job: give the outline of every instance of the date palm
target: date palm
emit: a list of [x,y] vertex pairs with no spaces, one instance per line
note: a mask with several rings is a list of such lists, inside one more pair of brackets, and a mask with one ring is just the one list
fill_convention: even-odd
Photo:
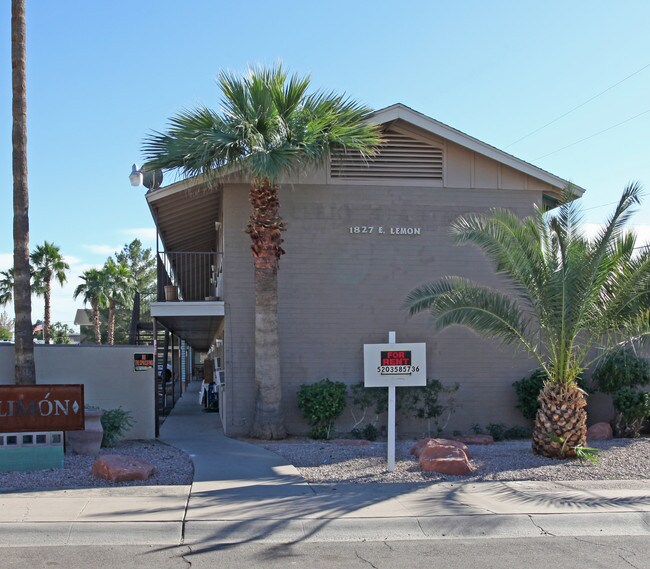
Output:
[[454,324],[468,327],[485,337],[521,346],[537,360],[549,377],[539,397],[540,406],[536,417],[533,436],[533,451],[549,457],[569,457],[586,444],[586,395],[577,385],[578,375],[599,357],[627,342],[638,340],[647,342],[650,336],[650,248],[636,248],[634,234],[623,229],[642,193],[637,183],[626,187],[614,212],[593,240],[586,238],[582,230],[579,205],[571,199],[569,187],[559,210],[545,213],[538,209],[535,216],[521,219],[509,211],[495,210],[486,215],[472,214],[461,217],[452,224],[452,234],[456,243],[477,245],[492,263],[503,279],[505,291],[482,286],[464,278],[452,276],[415,288],[408,296],[405,303],[411,315],[427,310],[431,313],[436,330]]
[[82,295],[84,304],[90,304],[92,312],[93,322],[93,327],[96,343],[101,345],[100,308],[105,308],[108,304],[107,289],[105,275],[102,270],[94,269],[89,269],[83,273],[80,277],[83,283],[77,286],[73,294],[75,299]]
[[246,230],[252,242],[251,247],[254,263],[255,295],[255,369],[256,403],[252,435],[264,439],[283,438],[285,433],[282,402],[277,313],[277,273],[280,258],[284,253],[281,234],[287,228],[279,212],[279,177],[290,172],[302,171],[325,161],[333,147],[342,146],[368,156],[375,153],[381,141],[379,128],[366,123],[370,110],[343,96],[322,92],[308,93],[311,78],[287,75],[281,67],[252,69],[243,78],[223,71],[217,79],[222,93],[221,113],[203,107],[182,112],[170,119],[167,132],[150,134],[144,145],[148,168],[179,169],[188,176],[207,174],[210,180],[236,171],[247,175],[251,181],[249,194],[252,211]]
[[52,279],[55,279],[61,286],[67,281],[66,272],[71,268],[61,255],[59,247],[52,243],[45,241],[43,245],[38,245],[31,254],[31,259],[34,278],[34,290],[44,298],[44,310],[43,339],[46,344],[50,344],[51,310],[51,289]]
[[131,272],[127,266],[123,263],[117,263],[110,257],[105,264],[101,271],[103,276],[104,292],[108,302],[109,315],[108,322],[108,344],[114,345],[115,320],[117,304],[123,305],[128,304],[135,285]]

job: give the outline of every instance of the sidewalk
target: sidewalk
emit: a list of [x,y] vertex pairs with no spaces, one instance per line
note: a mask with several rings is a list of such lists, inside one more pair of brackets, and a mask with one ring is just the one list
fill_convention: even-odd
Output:
[[524,482],[440,483],[425,486],[408,484],[316,485],[306,483],[293,466],[287,464],[277,455],[253,445],[224,437],[216,414],[203,413],[198,403],[197,384],[193,384],[161,428],[161,440],[185,450],[195,463],[195,478],[192,486],[138,487],[0,494],[0,540],[3,545],[123,544],[192,545],[194,551],[207,550],[223,543],[313,541],[342,541],[557,536],[650,535],[650,483],[644,481],[545,483]]

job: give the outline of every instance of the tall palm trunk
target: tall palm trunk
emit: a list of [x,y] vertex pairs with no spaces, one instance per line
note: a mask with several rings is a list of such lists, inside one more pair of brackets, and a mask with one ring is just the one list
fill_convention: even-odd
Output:
[[44,294],[44,314],[43,337],[45,345],[50,343],[51,310],[51,277],[48,273],[46,276]]
[[587,404],[584,391],[575,385],[567,386],[547,383],[540,394],[539,399],[539,407],[535,422],[532,445],[534,453],[553,458],[576,457],[575,447],[586,446],[586,424],[587,416],[585,408]]
[[108,330],[107,332],[108,336],[108,345],[114,345],[115,316],[116,310],[116,303],[114,298],[110,298],[109,303],[109,307]]
[[282,404],[282,394],[277,307],[278,301],[277,274],[280,258],[283,253],[281,232],[285,230],[285,225],[279,214],[278,186],[266,180],[256,179],[251,187],[250,200],[253,210],[246,230],[252,241],[251,247],[254,259],[255,274],[255,370],[256,404],[252,435],[264,439],[277,439],[286,437]]
[[13,119],[12,138],[13,184],[13,228],[14,250],[14,293],[13,297],[15,310],[15,383],[23,385],[36,383],[32,330],[29,249],[29,237],[27,151],[26,76],[26,41],[25,0],[12,0],[12,115]]
[[96,343],[101,345],[101,338],[100,317],[99,302],[97,298],[93,298],[91,302],[92,311],[93,315],[93,325]]

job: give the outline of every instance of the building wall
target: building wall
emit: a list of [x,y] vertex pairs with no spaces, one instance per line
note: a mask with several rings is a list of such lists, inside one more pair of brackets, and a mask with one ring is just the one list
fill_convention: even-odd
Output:
[[[493,207],[507,207],[522,215],[530,214],[534,203],[541,199],[540,191],[411,187],[320,184],[285,186],[281,189],[281,213],[288,225],[279,274],[279,314],[281,362],[288,431],[304,432],[306,427],[297,408],[296,395],[299,385],[328,378],[352,384],[363,380],[363,343],[385,343],[389,330],[396,330],[398,342],[427,342],[428,375],[448,384],[460,383],[458,398],[461,405],[449,425],[449,429],[465,429],[475,423],[503,422],[509,424],[522,423],[511,384],[534,367],[534,363],[524,356],[491,344],[458,327],[435,334],[425,314],[410,319],[401,305],[411,288],[449,274],[470,277],[486,284],[499,285],[489,265],[476,249],[452,245],[447,229],[454,218],[469,211],[485,211]],[[226,351],[229,433],[245,432],[251,425],[254,407],[254,315],[253,270],[248,236],[243,232],[249,213],[246,186],[228,186],[224,192],[225,245]],[[391,235],[391,228],[419,228],[420,235]],[[373,227],[372,233],[354,233],[354,227]],[[343,429],[352,426],[349,416],[340,422]]]
[[[353,384],[363,380],[363,343],[386,343],[389,330],[397,331],[397,342],[427,342],[428,376],[449,385],[460,384],[457,399],[459,407],[449,423],[448,430],[465,430],[477,423],[525,424],[517,409],[513,383],[538,366],[526,354],[485,341],[466,329],[456,327],[435,333],[425,313],[410,319],[402,305],[411,289],[446,275],[460,275],[499,288],[502,284],[480,252],[469,246],[458,247],[450,241],[449,226],[454,219],[469,212],[485,212],[492,208],[507,208],[521,216],[532,215],[534,204],[541,204],[543,193],[557,193],[558,189],[447,141],[443,141],[445,172],[443,181],[428,187],[384,180],[372,184],[331,179],[323,168],[293,182],[283,181],[280,194],[281,214],[289,226],[284,236],[286,254],[279,263],[279,316],[283,395],[289,433],[305,433],[307,428],[296,405],[299,385],[327,378]],[[245,434],[251,426],[254,410],[254,300],[253,269],[249,237],[243,232],[250,214],[247,185],[226,184],[223,195],[224,229],[224,296],[226,300],[225,349],[227,388],[227,433]],[[401,431],[416,434],[424,425],[401,421]],[[353,423],[349,413],[337,423],[340,430],[349,430]]]
[[[99,346],[77,345],[34,345],[37,384],[84,384],[85,404],[108,410],[120,407],[132,413],[135,423],[124,437],[128,439],[155,439],[155,411],[154,394],[155,384],[153,371],[134,371],[134,354],[149,351],[146,346]],[[0,384],[6,385],[14,383],[14,346],[0,346]]]

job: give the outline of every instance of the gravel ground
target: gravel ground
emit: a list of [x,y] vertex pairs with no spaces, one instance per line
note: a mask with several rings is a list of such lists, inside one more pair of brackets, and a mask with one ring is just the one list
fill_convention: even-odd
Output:
[[394,472],[386,473],[386,443],[373,443],[360,447],[352,441],[335,441],[319,442],[300,440],[258,444],[278,454],[297,467],[301,475],[310,482],[321,483],[339,482],[356,483],[377,483],[451,481],[465,480],[472,481],[515,481],[621,480],[650,479],[650,439],[616,439],[609,441],[595,441],[589,445],[599,449],[599,464],[574,460],[557,460],[541,457],[532,453],[530,440],[522,440],[498,442],[493,445],[470,445],[471,462],[475,470],[470,476],[457,477],[434,473],[422,473],[415,458],[409,454],[415,441],[397,441],[396,446],[396,463]]
[[[583,463],[577,460],[562,461],[544,458],[533,454],[528,440],[499,442],[488,446],[471,445],[473,473],[466,477],[456,477],[433,473],[422,473],[410,451],[415,441],[398,441],[396,445],[396,467],[393,473],[386,472],[386,443],[378,442],[366,444],[351,440],[315,441],[304,439],[289,439],[272,443],[248,440],[278,454],[295,466],[307,481],[317,483],[428,483],[436,481],[488,481],[497,480],[510,481],[627,480],[650,479],[650,438],[595,441],[591,445],[600,449],[599,464]],[[102,449],[101,454],[121,454],[138,457],[156,465],[157,472],[150,480],[116,483],[94,477],[90,472],[96,457],[79,455],[66,455],[64,468],[29,472],[0,473],[0,491],[76,488],[116,487],[146,485],[190,485],[193,478],[193,466],[191,460],[183,451],[157,441],[124,441],[109,449]]]
[[52,469],[29,472],[0,472],[0,491],[25,490],[37,490],[69,488],[96,488],[150,485],[190,485],[193,479],[193,465],[190,458],[181,450],[157,441],[123,441],[110,448],[101,449],[100,454],[117,454],[137,457],[156,466],[156,473],[147,480],[116,483],[92,476],[91,469],[96,457],[84,455],[65,455],[63,469]]

